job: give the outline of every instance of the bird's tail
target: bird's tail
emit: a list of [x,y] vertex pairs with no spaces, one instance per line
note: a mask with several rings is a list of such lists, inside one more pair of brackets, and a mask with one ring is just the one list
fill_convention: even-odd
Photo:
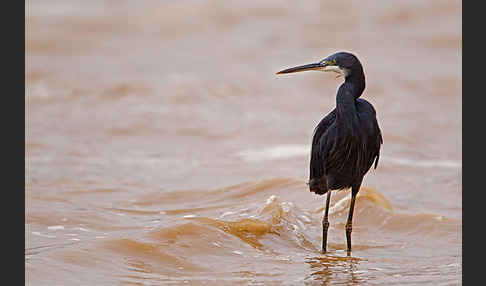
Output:
[[310,179],[308,183],[310,192],[314,192],[315,194],[322,195],[328,192],[327,183],[327,178],[324,176],[320,177],[322,178],[314,178]]

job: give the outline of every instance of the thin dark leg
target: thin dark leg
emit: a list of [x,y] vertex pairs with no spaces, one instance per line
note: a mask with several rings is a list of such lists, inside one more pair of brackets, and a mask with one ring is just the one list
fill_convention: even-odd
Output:
[[351,241],[352,225],[352,221],[356,196],[359,190],[359,186],[356,188],[352,188],[352,195],[351,199],[349,212],[347,221],[346,226],[347,249],[347,255],[349,256],[351,252]]
[[323,230],[322,249],[322,253],[325,253],[326,251],[327,239],[327,233],[329,226],[328,215],[330,200],[331,194],[331,190],[328,190],[327,193],[326,206],[325,210],[325,214],[322,221]]

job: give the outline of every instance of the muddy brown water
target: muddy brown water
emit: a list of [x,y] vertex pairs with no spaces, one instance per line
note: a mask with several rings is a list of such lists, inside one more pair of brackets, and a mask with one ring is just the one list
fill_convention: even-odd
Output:
[[[461,1],[304,1],[147,1],[32,1],[26,1],[26,61],[25,278],[28,285],[461,285],[462,272],[462,67]],[[375,105],[384,140],[380,164],[366,175],[356,205],[353,227],[353,253],[347,258],[344,226],[349,203],[349,191],[334,192],[331,201],[328,255],[320,254],[322,212],[325,199],[307,191],[309,149],[313,128],[325,114],[334,108],[336,91],[342,80],[329,73],[312,72],[276,77],[275,72],[287,67],[314,62],[342,49],[356,53],[364,65],[367,83],[363,97]]]

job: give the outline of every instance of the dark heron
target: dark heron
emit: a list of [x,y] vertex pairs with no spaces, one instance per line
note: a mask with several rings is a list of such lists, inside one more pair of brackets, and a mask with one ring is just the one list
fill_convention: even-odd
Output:
[[310,191],[320,195],[327,194],[325,213],[322,221],[323,229],[322,252],[326,253],[327,231],[329,226],[328,215],[331,191],[351,188],[351,202],[346,227],[347,249],[348,256],[351,251],[351,242],[352,222],[355,200],[364,176],[375,162],[373,168],[377,168],[380,152],[380,147],[383,142],[381,132],[377,122],[375,109],[368,101],[359,98],[365,89],[365,77],[362,66],[357,57],[350,53],[344,52],[338,52],[316,63],[299,66],[283,70],[276,74],[282,74],[313,70],[324,71],[333,71],[344,77],[344,83],[339,87],[336,97],[336,108],[323,118],[314,130],[311,149],[309,187]]

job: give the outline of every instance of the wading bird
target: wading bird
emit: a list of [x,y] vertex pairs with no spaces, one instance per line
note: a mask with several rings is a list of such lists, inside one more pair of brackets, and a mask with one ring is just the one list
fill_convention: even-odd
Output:
[[353,54],[346,52],[338,52],[316,63],[299,66],[283,70],[276,74],[283,74],[313,70],[322,71],[333,71],[344,77],[344,83],[339,87],[336,97],[336,108],[323,118],[316,127],[313,135],[310,162],[310,175],[308,184],[311,192],[320,195],[327,194],[324,216],[322,222],[323,229],[322,252],[326,253],[327,231],[329,226],[328,215],[331,191],[351,188],[351,202],[346,226],[347,254],[350,255],[351,245],[352,220],[356,196],[359,191],[364,175],[368,172],[372,165],[376,168],[379,160],[380,148],[383,142],[381,132],[377,122],[375,109],[368,101],[359,98],[365,89],[365,77],[361,63]]

